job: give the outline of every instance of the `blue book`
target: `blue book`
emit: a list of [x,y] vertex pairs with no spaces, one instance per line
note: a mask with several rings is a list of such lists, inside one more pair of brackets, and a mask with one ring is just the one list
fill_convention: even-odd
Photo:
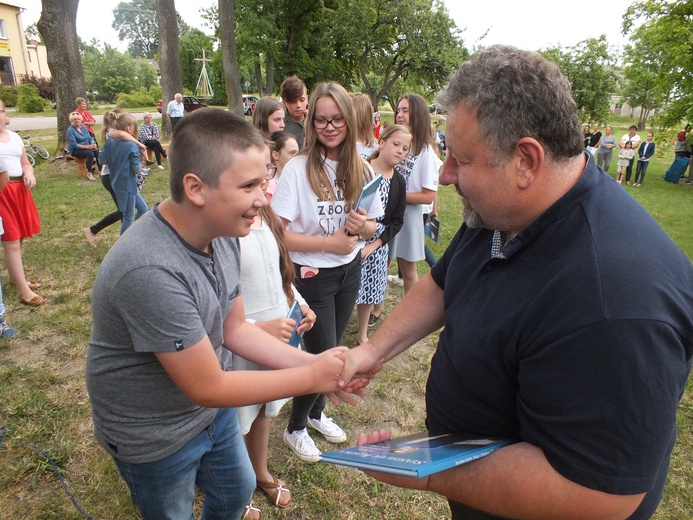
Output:
[[382,442],[347,448],[323,453],[321,460],[324,462],[353,467],[360,469],[420,478],[487,456],[498,449],[516,442],[510,439],[484,438],[459,434],[450,434],[431,436],[427,430],[419,433]]
[[355,207],[355,209],[362,208],[368,213],[369,212],[374,198],[378,192],[379,186],[382,180],[382,174],[378,174],[367,184],[363,188]]
[[300,308],[299,302],[295,300],[287,315],[287,318],[291,318],[295,320],[295,324],[293,332],[291,337],[288,344],[294,347],[299,347],[303,334],[298,334],[297,330],[300,324],[304,317],[304,315]]
[[439,219],[435,217],[431,217],[426,223],[424,227],[424,231],[425,235],[431,239],[436,243],[440,242],[439,241],[440,233],[440,223]]

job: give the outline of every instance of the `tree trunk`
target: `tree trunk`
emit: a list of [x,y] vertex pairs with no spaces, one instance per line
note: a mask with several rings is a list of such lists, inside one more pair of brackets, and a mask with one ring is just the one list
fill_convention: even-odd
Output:
[[180,57],[179,30],[174,0],[157,0],[157,19],[159,30],[159,63],[163,93],[162,118],[162,134],[164,138],[169,138],[171,134],[171,127],[166,115],[166,109],[168,102],[174,98],[175,93],[183,93],[183,88]]
[[256,60],[255,67],[255,73],[256,81],[258,92],[261,98],[266,92],[263,85],[262,74],[262,70],[260,62]]
[[47,62],[53,79],[57,108],[57,130],[58,144],[54,156],[62,155],[66,144],[66,132],[70,125],[69,114],[74,110],[76,97],[86,97],[86,90],[84,76],[79,49],[79,42],[76,29],[76,18],[79,0],[43,0],[41,15],[37,27],[45,44],[47,52]]
[[239,115],[243,116],[243,109],[242,94],[238,64],[237,55],[235,33],[234,14],[235,6],[234,0],[219,0],[220,39],[222,51],[222,59],[227,96],[229,110]]
[[274,65],[275,63],[273,58],[268,57],[266,61],[266,93],[270,96],[274,94]]

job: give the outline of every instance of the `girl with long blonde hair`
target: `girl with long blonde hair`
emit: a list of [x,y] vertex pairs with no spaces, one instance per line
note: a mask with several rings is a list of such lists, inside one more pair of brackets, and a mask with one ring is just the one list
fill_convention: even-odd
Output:
[[[359,155],[356,148],[356,125],[354,111],[348,93],[338,83],[324,83],[317,86],[310,97],[305,128],[305,148],[286,164],[272,200],[272,206],[284,223],[286,240],[296,272],[296,286],[317,316],[315,326],[304,334],[304,346],[309,353],[317,353],[339,345],[353,310],[360,283],[361,247],[376,231],[375,219],[383,214],[382,204],[377,196],[368,211],[352,209],[357,201],[363,187],[373,176],[371,168]],[[317,462],[322,454],[307,433],[307,425],[320,432],[329,442],[340,443],[347,439],[343,430],[323,412],[325,403],[323,394],[294,397],[291,417],[284,435],[284,441],[304,461]]]

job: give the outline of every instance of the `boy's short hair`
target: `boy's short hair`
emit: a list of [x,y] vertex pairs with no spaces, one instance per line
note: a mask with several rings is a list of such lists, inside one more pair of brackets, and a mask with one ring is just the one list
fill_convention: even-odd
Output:
[[183,178],[188,173],[194,173],[207,185],[212,188],[218,187],[220,174],[234,165],[234,153],[241,153],[252,147],[265,150],[265,142],[260,132],[242,117],[222,109],[203,108],[186,115],[178,124],[169,149],[170,183],[170,194],[173,201],[180,203],[184,198]]
[[295,75],[293,75],[286,78],[282,83],[280,89],[280,94],[283,101],[289,102],[293,102],[303,95],[307,95],[307,88],[303,81]]

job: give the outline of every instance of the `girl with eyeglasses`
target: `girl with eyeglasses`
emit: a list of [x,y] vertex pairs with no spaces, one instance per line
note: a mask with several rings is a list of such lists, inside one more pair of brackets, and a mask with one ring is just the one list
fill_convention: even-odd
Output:
[[[315,326],[304,334],[303,342],[309,353],[319,353],[340,344],[354,307],[361,279],[361,247],[376,231],[375,219],[384,213],[380,199],[376,197],[369,211],[353,209],[363,187],[373,176],[372,168],[359,156],[356,147],[356,125],[354,112],[348,93],[337,83],[318,84],[310,98],[305,129],[305,148],[285,166],[272,201],[273,208],[280,217],[285,228],[285,235],[297,277],[295,285],[317,316]],[[346,441],[346,434],[338,425],[324,414],[324,395],[313,394],[294,398],[289,423],[284,433],[284,442],[305,462],[317,462],[322,454],[306,431],[307,425],[320,432],[328,442],[339,443]]]
[[[295,273],[284,238],[282,222],[268,204],[261,208],[252,225],[248,235],[240,238],[241,256],[241,281],[246,319],[287,344],[294,330],[295,320],[286,317],[295,299],[299,302],[304,318],[299,325],[298,334],[311,329],[317,317],[293,285]],[[286,508],[291,503],[291,493],[285,482],[271,474],[268,468],[268,452],[271,418],[276,416],[288,399],[283,399],[267,403],[236,408],[248,453],[256,476],[258,488],[267,495],[271,503],[280,508]],[[233,353],[232,360],[233,370],[263,370],[264,368]],[[271,162],[271,142],[267,141],[266,154],[267,182],[271,181],[277,169]],[[262,518],[256,507],[252,502],[246,508],[243,518]]]

